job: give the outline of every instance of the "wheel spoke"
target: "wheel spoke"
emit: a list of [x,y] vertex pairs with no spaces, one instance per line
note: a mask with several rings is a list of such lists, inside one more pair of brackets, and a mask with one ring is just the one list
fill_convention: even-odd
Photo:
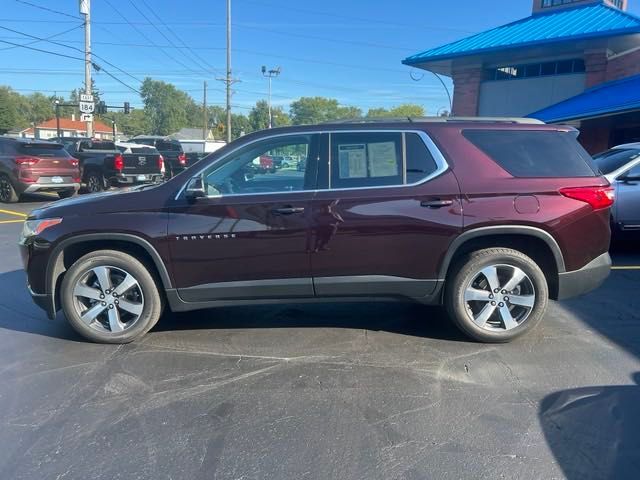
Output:
[[494,266],[489,266],[484,268],[481,272],[486,278],[488,283],[491,290],[494,291],[500,287],[497,272],[497,268]]
[[104,309],[107,307],[98,302],[97,304],[90,308],[81,315],[81,320],[86,323],[89,324],[94,321],[97,316],[104,311]]
[[133,303],[127,300],[119,299],[118,307],[126,311],[135,315],[141,315],[143,308],[143,304],[139,303]]
[[490,318],[496,309],[496,306],[491,305],[487,304],[480,312],[477,316],[474,317],[474,322],[480,327],[484,327],[489,318]]
[[476,301],[489,302],[490,300],[489,296],[491,295],[491,292],[484,290],[477,289],[470,287],[465,291],[464,297],[465,301]]
[[111,289],[111,285],[110,272],[108,267],[103,266],[92,269],[96,276],[101,289],[104,292]]
[[508,292],[513,290],[526,278],[526,274],[519,268],[513,266],[513,275],[509,280],[502,288]]
[[101,300],[100,295],[102,295],[101,291],[95,288],[89,287],[88,285],[78,282],[75,287],[73,294],[76,296],[96,300]]
[[503,323],[506,330],[509,330],[518,326],[518,324],[511,314],[511,313],[507,305],[503,305],[505,306],[500,307],[499,312]]
[[124,324],[120,320],[120,316],[117,308],[110,308],[108,312],[109,324],[111,332],[120,332],[124,330]]
[[520,306],[531,308],[533,308],[535,301],[535,295],[511,295],[507,298],[509,298],[509,303]]
[[136,279],[131,275],[127,274],[123,281],[113,290],[119,296],[123,295],[127,291],[131,288],[138,285]]

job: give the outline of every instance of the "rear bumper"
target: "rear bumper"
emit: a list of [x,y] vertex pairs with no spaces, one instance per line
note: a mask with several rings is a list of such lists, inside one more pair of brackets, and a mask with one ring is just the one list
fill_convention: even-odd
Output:
[[47,191],[53,192],[57,191],[66,190],[79,190],[80,186],[80,183],[66,183],[58,184],[50,183],[42,184],[38,183],[29,184],[23,191],[23,193],[33,193]]
[[[110,178],[110,183],[114,184],[131,185],[145,183],[158,183],[164,180],[164,175],[160,173],[156,174],[131,174],[117,175]],[[139,179],[140,175],[144,175],[146,177],[143,181]]]
[[609,253],[605,253],[593,260],[581,269],[569,272],[559,273],[558,296],[558,300],[566,299],[578,296],[589,292],[597,288],[606,280],[610,273],[612,264]]

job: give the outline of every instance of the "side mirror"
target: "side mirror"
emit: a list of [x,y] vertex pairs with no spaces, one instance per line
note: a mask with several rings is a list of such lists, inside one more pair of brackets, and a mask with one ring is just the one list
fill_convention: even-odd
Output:
[[197,199],[206,197],[206,193],[202,176],[197,176],[190,179],[187,185],[185,193],[186,198],[191,201],[195,201]]
[[640,176],[634,175],[628,175],[621,178],[619,179],[624,183],[632,183],[640,182]]

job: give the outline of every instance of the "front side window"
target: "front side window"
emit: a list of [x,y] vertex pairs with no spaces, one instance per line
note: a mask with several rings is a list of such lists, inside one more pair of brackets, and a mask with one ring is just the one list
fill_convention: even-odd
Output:
[[424,179],[438,168],[425,144],[418,134],[399,132],[361,132],[357,133],[331,133],[330,172],[329,188],[357,188],[404,185],[416,183]]
[[[208,196],[226,195],[275,193],[301,191],[315,188],[315,183],[307,170],[308,160],[312,152],[317,150],[317,135],[294,135],[268,139],[251,144],[213,164],[204,174],[204,185]],[[276,165],[274,158],[282,156],[295,156],[300,159],[297,165]]]

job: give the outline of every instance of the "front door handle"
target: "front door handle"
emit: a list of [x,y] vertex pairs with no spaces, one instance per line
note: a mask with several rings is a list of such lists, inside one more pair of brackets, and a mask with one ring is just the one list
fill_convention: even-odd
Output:
[[453,200],[432,199],[434,200],[422,201],[420,205],[423,207],[436,209],[437,208],[441,208],[453,205]]
[[285,207],[281,208],[277,208],[272,210],[273,213],[279,215],[286,215],[299,214],[304,213],[305,209],[304,207]]

